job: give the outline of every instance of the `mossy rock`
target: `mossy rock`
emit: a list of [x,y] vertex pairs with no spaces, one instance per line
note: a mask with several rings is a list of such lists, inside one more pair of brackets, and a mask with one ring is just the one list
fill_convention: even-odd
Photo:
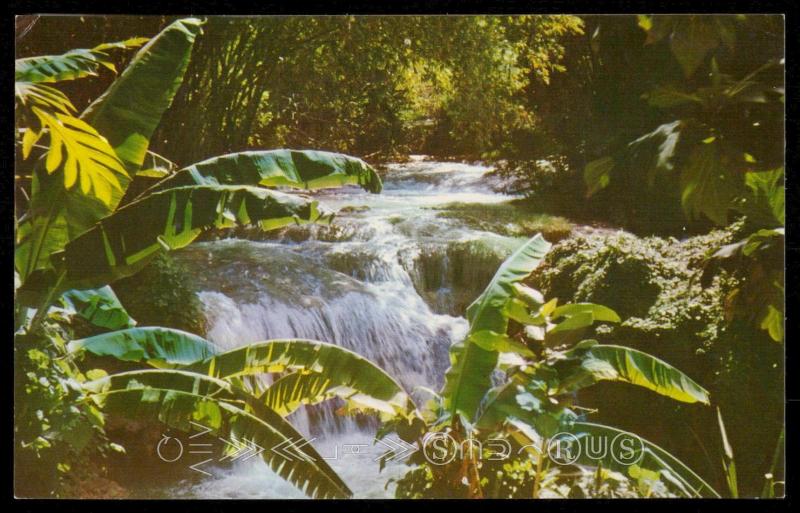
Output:
[[485,239],[462,240],[452,241],[442,244],[432,244],[401,253],[401,262],[409,274],[416,291],[426,302],[435,313],[459,316],[465,315],[466,309],[481,293],[491,280],[500,265],[525,240],[492,236]]
[[179,329],[200,335],[205,335],[206,325],[202,305],[198,298],[192,275],[186,267],[175,260],[171,255],[164,253],[159,255],[147,266],[134,276],[115,282],[113,288],[124,307],[140,326],[160,326]]
[[540,232],[549,242],[557,242],[569,236],[572,230],[573,226],[567,219],[533,210],[524,203],[517,201],[490,204],[452,203],[435,209],[439,211],[438,218],[453,219],[463,222],[468,227],[509,237],[530,237]]
[[716,406],[721,409],[736,458],[740,495],[760,494],[764,474],[769,470],[783,416],[783,366],[782,347],[769,339],[766,333],[743,323],[731,323],[727,305],[728,294],[739,284],[741,272],[717,270],[705,288],[701,283],[706,254],[742,237],[740,225],[733,226],[686,239],[650,237],[642,238],[620,231],[587,230],[555,245],[529,282],[547,297],[558,297],[559,302],[593,302],[606,305],[616,310],[622,319],[621,324],[599,326],[594,337],[603,342],[633,347],[650,353],[677,367],[710,391],[712,406],[678,403],[639,388],[615,383],[602,383],[586,389],[579,396],[580,404],[598,411],[589,420],[605,423],[635,432],[673,452],[703,476],[710,476],[710,483],[721,492],[728,492],[720,466],[722,444],[716,416]]
[[[592,302],[606,305],[618,312],[623,321],[618,327],[608,327],[603,335],[610,340],[634,332],[641,338],[653,340],[666,336],[681,340],[682,349],[691,355],[706,351],[726,325],[724,302],[726,294],[736,283],[736,278],[723,272],[714,277],[709,288],[703,288],[700,282],[706,252],[732,241],[736,235],[732,229],[716,231],[682,241],[673,238],[639,237],[622,231],[592,230],[566,240],[554,246],[531,281],[548,297],[557,297],[562,302]],[[649,351],[659,352],[659,348],[647,347]],[[652,342],[648,346],[663,344]]]

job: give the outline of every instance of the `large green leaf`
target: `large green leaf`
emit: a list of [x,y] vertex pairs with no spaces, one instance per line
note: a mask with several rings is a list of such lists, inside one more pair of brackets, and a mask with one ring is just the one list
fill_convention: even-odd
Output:
[[283,186],[307,189],[338,187],[349,184],[359,185],[370,192],[377,193],[381,191],[382,185],[380,178],[373,168],[360,159],[342,154],[321,151],[280,149],[267,151],[252,151],[230,154],[212,158],[185,168],[155,185],[144,194],[176,187],[190,185],[238,185]]
[[484,395],[474,423],[479,429],[496,430],[508,418],[519,419],[534,427],[544,437],[553,435],[559,429],[562,408],[556,400],[561,395],[568,394],[602,380],[624,382],[644,387],[671,398],[688,403],[700,402],[708,404],[709,400],[707,391],[684,374],[670,365],[645,353],[621,346],[599,345],[594,341],[584,341],[575,348],[558,355],[550,361],[546,360],[528,367],[526,371],[513,372],[507,382],[491,389]]
[[[582,448],[577,464],[608,469],[630,475],[635,465],[639,468],[658,473],[660,478],[669,489],[678,494],[690,497],[708,497],[719,498],[719,494],[699,476],[677,458],[657,445],[635,434],[604,425],[586,422],[575,422],[563,432],[572,434],[580,440]],[[639,458],[638,461],[629,463],[613,450],[612,443],[617,436],[618,443],[623,439],[631,440],[635,453],[634,459]],[[609,450],[602,456],[589,450],[589,447],[599,447],[600,439],[609,445]]]
[[710,138],[697,145],[682,170],[680,179],[681,189],[681,204],[688,218],[693,219],[699,218],[702,213],[719,226],[727,225],[728,219],[728,210],[732,207],[734,199],[742,190],[742,179],[729,172],[725,168],[719,142],[715,138]]
[[617,160],[623,161],[629,169],[646,172],[647,182],[651,188],[655,183],[656,176],[660,173],[667,173],[674,170],[683,153],[683,146],[686,142],[688,130],[685,122],[679,120],[668,123],[659,126],[651,132],[644,135],[629,143]]
[[[336,397],[344,398],[353,410],[374,411],[389,417],[406,412],[411,408],[410,400],[399,384],[381,368],[359,355],[341,347],[314,341],[295,340],[289,341],[270,341],[248,345],[221,354],[215,345],[199,336],[168,328],[138,328],[117,331],[70,342],[69,350],[74,353],[86,351],[99,356],[111,356],[126,361],[147,363],[156,367],[193,365],[192,370],[207,373],[212,365],[218,370],[221,360],[225,366],[217,377],[232,378],[263,373],[288,357],[293,361],[284,367],[296,371],[278,379],[261,394],[259,401],[285,417],[303,404],[314,404]],[[264,359],[266,347],[272,352]],[[241,367],[232,367],[237,361]],[[217,355],[214,364],[210,359]]]
[[506,383],[492,388],[486,394],[476,415],[475,427],[488,433],[495,432],[500,429],[504,422],[514,419],[520,420],[533,427],[538,434],[543,437],[551,436],[558,432],[561,422],[563,408],[553,401],[553,397],[547,395],[546,390],[542,389],[536,381],[532,381],[529,376],[521,372],[515,372]]
[[563,317],[569,318],[581,314],[589,314],[593,321],[618,322],[621,320],[616,312],[606,306],[590,303],[570,303],[554,308],[549,317],[554,320]]
[[690,78],[702,63],[708,53],[716,49],[720,44],[721,40],[718,25],[712,17],[706,16],[691,16],[686,19],[676,18],[673,32],[670,39],[670,46],[673,54],[682,67],[685,77]]
[[124,41],[103,44],[91,49],[75,49],[60,55],[49,55],[15,59],[15,82],[42,83],[48,83],[71,80],[97,74],[98,69],[102,66],[115,71],[113,63],[108,53],[111,49],[122,49],[137,48],[146,42],[147,38],[134,38]]
[[414,407],[404,389],[387,373],[365,358],[347,349],[331,344],[313,340],[291,339],[287,340],[274,340],[250,344],[214,356],[190,366],[190,370],[226,379],[270,373],[296,371],[302,374],[289,374],[285,379],[276,381],[262,396],[262,400],[277,411],[289,413],[305,402],[315,403],[335,396],[345,398],[354,409],[375,410],[386,416],[405,415]]
[[784,168],[780,167],[773,170],[757,172],[753,171],[745,173],[745,182],[749,195],[738,202],[737,209],[747,216],[747,220],[749,224],[761,227],[773,227],[777,225],[783,226],[785,222],[785,185]]
[[182,82],[196,37],[201,31],[201,21],[194,18],[187,18],[173,22],[140,50],[120,76],[103,95],[93,102],[82,114],[82,118],[107,138],[130,172],[135,172],[143,163],[151,136],[160,122],[162,114],[170,105],[174,96]]
[[615,160],[611,157],[603,157],[590,162],[585,166],[584,173],[584,180],[587,186],[587,196],[591,196],[602,189],[608,186],[610,182],[610,174],[615,166]]
[[648,16],[639,15],[639,26],[648,33],[646,43],[651,44],[668,37],[672,53],[682,68],[685,77],[690,78],[704,61],[709,53],[715,51],[721,44],[732,49],[736,40],[736,24],[739,18],[732,16],[720,16],[698,15],[687,16],[665,15]]
[[554,364],[559,373],[560,387],[561,392],[570,392],[593,384],[600,381],[618,381],[640,386],[676,400],[689,403],[699,402],[709,404],[709,392],[682,372],[669,364],[644,352],[622,346],[581,343],[575,348],[565,353],[566,358],[560,360]]
[[[126,69],[110,88],[83,113],[81,119],[106,138],[130,174],[136,171],[144,160],[149,140],[180,84],[190,56],[193,43],[200,29],[201,21],[191,18],[174,22],[139,51]],[[15,254],[15,266],[24,282],[34,270],[51,268],[50,256],[111,212],[118,205],[130,179],[122,174],[115,175],[120,187],[111,189],[111,195],[106,201],[85,194],[77,187],[66,190],[60,173],[48,173],[44,161],[40,160],[33,174],[31,205],[17,232],[17,248]]]
[[413,406],[401,386],[383,370],[368,360],[353,352],[335,345],[303,340],[269,341],[243,346],[221,354],[215,345],[196,335],[169,328],[149,327],[122,330],[70,342],[67,348],[74,353],[84,351],[100,356],[113,356],[124,361],[140,362],[159,367],[170,366],[190,366],[192,370],[208,373],[213,366],[219,378],[232,379],[249,375],[257,375],[276,368],[295,371],[278,379],[262,393],[259,401],[285,417],[303,404],[314,404],[336,397],[344,398],[353,410],[376,411],[385,417],[407,413]]
[[506,303],[515,297],[514,284],[529,276],[540,263],[551,246],[541,235],[537,234],[523,245],[502,264],[485,290],[467,309],[467,317],[470,323],[470,331],[464,340],[452,346],[450,352],[451,366],[446,375],[442,395],[445,399],[445,407],[452,413],[461,413],[469,419],[473,418],[481,400],[491,384],[491,375],[497,363],[498,351],[485,349],[470,339],[476,334],[486,331],[506,335],[508,327],[508,319],[504,311]]
[[143,327],[115,331],[69,342],[68,349],[70,353],[88,352],[98,356],[112,356],[123,361],[140,362],[159,367],[188,365],[207,358],[220,352],[214,344],[197,335],[174,329],[159,327]]
[[349,411],[376,412],[385,420],[398,416],[407,414],[409,409],[407,398],[401,390],[391,396],[384,392],[381,386],[375,387],[376,374],[385,372],[376,367],[364,373],[344,379],[336,373],[327,371],[310,373],[299,371],[285,375],[278,379],[265,390],[260,399],[266,405],[285,417],[301,406],[320,403],[337,397],[345,400]]
[[108,285],[98,289],[80,290],[70,290],[64,293],[60,299],[64,307],[98,327],[114,330],[134,327],[136,323],[124,308],[114,292]]
[[605,322],[612,322],[617,323],[621,320],[616,312],[606,306],[589,303],[571,303],[554,308],[552,312],[547,316],[550,320],[557,321],[557,324],[548,330],[548,334],[562,333],[587,327],[598,321]]
[[302,197],[254,187],[214,186],[195,186],[170,189],[150,195],[126,206],[100,221],[92,228],[67,244],[64,250],[55,255],[57,269],[66,273],[61,287],[86,288],[104,285],[137,272],[160,251],[179,249],[191,243],[203,230],[214,227],[222,228],[238,225],[257,225],[266,231],[292,224],[302,224],[312,222],[328,223],[332,216],[319,210],[316,202]]
[[611,174],[618,166],[633,170],[638,174],[645,174],[648,185],[653,186],[657,175],[661,173],[666,173],[673,170],[683,153],[683,146],[686,142],[686,123],[682,121],[676,121],[663,124],[652,131],[627,144],[623,149],[613,156],[608,156],[589,162],[586,166],[584,172],[584,180],[587,186],[589,196],[608,186],[611,180]]
[[[264,449],[260,454],[263,460],[278,474],[313,498],[346,498],[352,495],[349,488],[309,443],[302,444],[304,437],[278,414],[262,405],[257,412],[251,412],[245,405],[247,397],[244,392],[233,387],[226,381],[200,374],[178,370],[142,370],[115,374],[84,384],[94,400],[103,405],[104,411],[118,412],[135,418],[154,417],[172,427],[189,431],[193,422],[201,423],[217,435],[242,442],[246,441],[257,445]],[[291,444],[293,454],[272,449],[282,444]]]

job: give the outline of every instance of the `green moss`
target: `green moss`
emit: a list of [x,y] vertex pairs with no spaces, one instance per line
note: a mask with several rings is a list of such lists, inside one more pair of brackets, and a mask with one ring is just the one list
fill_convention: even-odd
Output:
[[722,458],[715,407],[720,407],[725,419],[726,429],[735,454],[741,496],[759,495],[783,420],[783,367],[782,348],[754,326],[731,320],[729,295],[745,274],[739,270],[713,269],[713,274],[704,287],[701,281],[707,253],[741,238],[741,225],[736,225],[684,240],[654,237],[640,238],[625,232],[595,231],[578,234],[555,245],[530,282],[548,297],[558,297],[561,302],[584,301],[604,304],[618,311],[623,323],[598,328],[597,338],[603,342],[635,347],[663,359],[681,370],[710,391],[713,407],[679,404],[641,389],[610,383],[597,385],[582,392],[579,397],[581,405],[599,410],[589,419],[632,431],[668,449],[721,490],[726,489],[718,461]]
[[403,216],[399,215],[391,215],[393,216],[389,217],[387,221],[392,225],[396,225],[401,223],[405,221],[407,219]]
[[640,335],[680,337],[691,352],[705,350],[718,336],[725,324],[724,297],[734,284],[732,275],[719,274],[706,289],[700,283],[705,255],[709,250],[734,240],[733,230],[719,230],[682,241],[672,238],[665,239],[656,237],[640,238],[625,232],[597,231],[571,238],[555,246],[534,278],[534,283],[549,297],[558,297],[562,302],[575,301],[600,303],[615,309],[624,321],[619,327],[607,329],[607,335],[634,330]]
[[359,205],[355,206],[349,205],[342,207],[339,211],[339,213],[360,213],[369,211],[370,207],[367,205]]
[[464,315],[467,307],[482,292],[504,260],[522,243],[523,239],[513,239],[493,236],[488,238],[463,241],[451,241],[444,245],[439,244],[426,246],[405,254],[401,254],[401,261],[411,277],[416,290],[435,312],[453,315]]
[[134,276],[118,281],[112,286],[124,307],[133,318],[137,320],[139,326],[161,326],[174,328],[202,335],[206,329],[202,306],[197,296],[192,276],[186,267],[176,261],[168,254],[160,254],[148,266]]
[[492,204],[452,203],[435,209],[442,211],[437,216],[444,218],[460,220],[471,228],[491,232],[510,237],[532,236],[537,233],[541,233],[549,241],[553,242],[561,240],[568,236],[572,230],[573,226],[568,220],[562,217],[554,216],[531,210],[524,205],[516,202],[505,202]]

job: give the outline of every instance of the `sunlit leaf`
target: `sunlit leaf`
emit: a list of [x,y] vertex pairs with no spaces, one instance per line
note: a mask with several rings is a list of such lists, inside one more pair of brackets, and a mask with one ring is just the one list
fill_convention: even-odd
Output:
[[741,190],[741,185],[732,174],[728,173],[721,163],[717,141],[707,144],[698,144],[691,154],[687,163],[682,170],[680,180],[682,192],[681,197],[681,202],[686,215],[691,219],[696,219],[702,214],[718,225],[723,226],[727,224],[729,211],[734,199]]
[[342,186],[350,184],[357,185],[370,192],[377,193],[381,191],[382,185],[380,178],[375,170],[361,159],[338,153],[320,151],[280,149],[278,150],[241,152],[212,158],[183,169],[149,189],[145,194],[180,186],[193,185],[257,185],[271,187],[279,186],[306,189],[317,189]]
[[136,322],[124,308],[111,288],[107,286],[98,289],[80,290],[69,290],[62,295],[60,300],[65,307],[94,325],[107,329],[116,330],[135,326]]
[[483,331],[489,331],[505,335],[508,328],[508,320],[503,311],[506,302],[516,294],[512,284],[522,281],[540,264],[551,245],[540,235],[536,235],[523,245],[502,264],[489,284],[479,298],[474,301],[467,310],[467,317],[470,323],[470,333],[465,340],[453,345],[450,350],[451,366],[446,375],[442,395],[445,399],[446,407],[450,412],[460,412],[468,418],[473,417],[484,394],[490,387],[490,379],[497,362],[498,352],[485,350],[470,340],[470,335]]
[[63,254],[59,254],[56,267],[66,272],[65,284],[71,288],[99,286],[133,274],[139,270],[163,249],[179,249],[189,244],[204,230],[214,227],[222,228],[240,225],[256,225],[267,231],[292,224],[327,223],[332,216],[319,210],[316,202],[302,197],[251,187],[219,186],[195,186],[171,189],[149,195],[118,210],[66,245]]
[[37,106],[49,111],[70,114],[76,112],[75,108],[68,98],[60,91],[52,87],[40,84],[36,84],[27,82],[15,82],[15,97],[23,106],[30,107]]
[[766,309],[766,313],[762,318],[760,325],[761,329],[765,330],[774,341],[778,342],[782,342],[784,337],[784,318],[783,314],[779,309],[772,305],[767,305]]
[[252,343],[208,358],[191,366],[191,370],[226,379],[278,372],[296,371],[303,374],[277,381],[262,395],[261,400],[277,411],[288,414],[304,402],[313,403],[335,397],[341,397],[357,403],[357,409],[372,409],[388,415],[407,415],[413,408],[413,403],[400,385],[384,371],[362,356],[339,346],[318,341],[297,339],[287,339]]
[[129,49],[138,47],[146,42],[147,38],[133,38],[124,41],[103,44],[91,49],[76,49],[61,55],[53,55],[39,56],[19,59],[15,60],[15,81],[20,82],[41,83],[66,81],[97,74],[98,67],[103,66],[115,71],[107,51],[117,49]]
[[[201,21],[194,19],[186,19],[174,22],[142,48],[112,86],[83,113],[81,121],[104,136],[129,173],[137,171],[145,157],[149,140],[163,113],[169,106],[181,82]],[[64,188],[62,176],[57,180],[47,173],[43,162],[34,169],[30,209],[24,221],[19,225],[15,255],[15,266],[23,281],[27,281],[30,274],[36,270],[48,271],[52,269],[51,255],[65,247],[66,243],[89,229],[100,219],[111,213],[118,204],[128,183],[128,178],[122,174],[114,175],[120,187],[116,188],[103,179],[92,183],[86,173],[77,173],[80,187]],[[41,84],[29,84],[22,88],[32,98],[57,104],[66,98],[62,94]],[[68,101],[59,111],[64,114],[75,110]],[[86,195],[93,185],[101,188],[97,195]],[[110,193],[110,201],[106,203],[97,198],[108,199]]]
[[[577,347],[566,353],[567,359],[556,363],[556,367],[563,370],[559,371],[562,391],[570,391],[589,386],[599,381],[620,381],[643,387],[681,402],[710,404],[708,391],[675,367],[657,358],[637,350],[621,346],[601,344],[593,344],[588,346]],[[576,358],[580,364],[572,366],[571,358]]]
[[587,164],[584,171],[584,179],[588,189],[587,193],[589,197],[610,184],[610,177],[609,173],[613,170],[615,163],[611,157],[603,157]]
[[68,350],[72,353],[88,352],[97,356],[110,356],[123,361],[146,363],[158,367],[188,365],[207,358],[220,352],[215,345],[199,336],[171,328],[153,327],[142,327],[119,330],[82,339],[73,340],[68,345]]
[[736,209],[748,216],[748,222],[760,226],[773,226],[785,224],[785,200],[784,167],[768,171],[753,171],[745,173],[745,184],[749,194],[745,195],[737,204]]
[[[265,449],[258,454],[268,466],[279,475],[313,498],[348,498],[352,492],[310,443],[300,444],[305,438],[277,413],[262,405],[255,411],[247,410],[242,403],[248,396],[225,381],[201,374],[172,369],[168,370],[146,370],[117,373],[85,384],[84,388],[90,392],[93,400],[104,406],[104,410],[138,418],[150,418],[187,432],[197,427],[191,423],[199,419],[207,422],[203,426],[219,437],[238,440],[246,440]],[[293,457],[284,452],[272,449],[280,444],[292,444]],[[206,413],[213,404],[215,414],[210,416]]]

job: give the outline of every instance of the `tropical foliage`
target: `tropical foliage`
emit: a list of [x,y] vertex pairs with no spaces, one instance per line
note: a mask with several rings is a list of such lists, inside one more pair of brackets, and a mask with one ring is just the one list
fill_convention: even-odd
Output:
[[[783,477],[782,353],[785,339],[785,132],[784,19],[768,15],[513,16],[165,17],[18,17],[18,28],[48,37],[18,37],[15,67],[15,464],[18,496],[70,496],[70,480],[126,451],[108,435],[114,419],[129,417],[191,433],[200,421],[218,436],[271,447],[303,438],[290,416],[302,407],[332,401],[342,414],[369,414],[380,420],[379,438],[393,433],[419,449],[396,488],[397,497],[529,498],[534,497],[779,496]],[[521,199],[475,210],[470,202],[442,213],[443,222],[466,217],[485,232],[506,236],[516,248],[466,311],[467,334],[449,348],[449,365],[440,390],[407,391],[380,366],[341,346],[300,338],[256,341],[231,350],[201,337],[197,300],[175,267],[159,288],[143,283],[137,304],[185,317],[184,328],[145,326],[120,286],[165,265],[166,254],[238,225],[273,231],[304,224],[330,224],[336,215],[304,191],[351,186],[376,194],[384,188],[380,174],[367,161],[401,160],[413,152],[449,159],[483,159],[498,170],[493,186]],[[311,497],[350,498],[352,489],[304,439],[299,460],[268,450],[261,455],[270,469]],[[622,424],[607,389],[653,400],[648,419]],[[639,443],[632,464],[592,452],[595,442],[612,439]],[[424,450],[445,435],[462,449],[453,461],[434,465]],[[549,451],[567,439],[581,448],[579,459],[566,466]],[[512,448],[514,457],[497,461],[488,448],[498,439]],[[512,229],[524,212],[536,212],[536,228]],[[667,412],[687,426],[653,428]],[[476,273],[487,278],[507,252]],[[547,219],[561,219],[566,228],[546,231]],[[584,229],[569,231],[583,223],[593,244],[580,243]],[[670,269],[651,280],[653,263]],[[486,282],[481,278],[465,295],[470,299]]]
[[[705,217],[718,226],[728,225],[732,213],[745,216],[747,227],[755,231],[743,241],[718,250],[712,258],[729,258],[743,248],[742,254],[760,263],[767,248],[775,246],[776,253],[783,254],[784,196],[783,144],[775,141],[765,142],[764,133],[777,133],[783,129],[783,58],[771,58],[739,79],[720,70],[720,62],[726,49],[731,50],[735,47],[739,25],[758,22],[730,16],[678,18],[641,16],[638,23],[647,34],[646,44],[654,44],[668,37],[671,52],[680,64],[684,77],[690,84],[700,68],[707,62],[707,81],[701,81],[693,91],[670,84],[661,84],[642,96],[652,107],[672,113],[679,118],[663,125],[629,143],[615,154],[588,163],[584,171],[589,196],[608,186],[616,172],[622,173],[623,180],[644,179],[649,187],[655,186],[658,175],[677,175],[682,209],[689,220]],[[783,282],[782,264],[774,258],[761,272],[767,278],[746,280],[758,284],[764,291],[753,290],[744,295],[763,304],[753,321],[767,331],[773,340],[782,341],[783,312],[782,308]]]
[[[225,155],[155,179],[152,173],[139,174],[147,153],[149,139],[180,84],[201,24],[197,19],[178,20],[145,45],[114,84],[77,119],[57,112],[53,117],[33,105],[31,109],[44,123],[32,139],[30,128],[21,139],[23,158],[29,158],[33,144],[46,132],[50,143],[34,166],[29,207],[18,221],[16,263],[17,352],[27,355],[26,364],[53,374],[47,379],[35,371],[25,374],[32,380],[17,389],[36,410],[19,412],[21,458],[47,459],[42,451],[57,446],[57,471],[68,473],[70,466],[63,452],[81,453],[93,435],[103,437],[104,416],[111,413],[154,419],[187,431],[191,421],[205,421],[218,433],[270,446],[302,436],[283,418],[300,405],[342,397],[353,411],[374,410],[387,419],[408,413],[410,401],[398,384],[372,363],[339,347],[313,341],[273,341],[250,345],[225,353],[196,335],[164,328],[137,328],[108,284],[139,271],[159,253],[188,245],[204,230],[250,223],[269,231],[290,224],[329,221],[333,215],[321,212],[314,200],[273,190],[276,186],[310,189],[356,184],[372,192],[381,192],[381,182],[375,170],[359,159],[325,152],[281,150]],[[104,49],[142,44],[138,40],[55,56],[17,61],[18,93],[21,102],[40,92],[25,81],[60,81],[92,75],[102,60]],[[263,456],[276,472],[313,497],[348,497],[351,491],[310,445],[297,461],[270,451]],[[100,368],[83,371],[79,363],[84,353],[156,367],[109,374]],[[75,316],[109,332],[72,342],[59,326]],[[272,388],[244,387],[242,377],[283,372]],[[142,194],[125,198],[127,186],[138,180],[150,185]],[[69,422],[84,426],[79,434],[62,440],[61,431]],[[97,177],[105,178],[113,187],[98,186]],[[96,165],[107,164],[120,178]],[[80,171],[81,188],[73,189]],[[28,420],[36,412],[39,422]]]
[[[70,354],[89,353],[147,365],[154,368],[105,375],[82,384],[88,398],[107,412],[117,412],[137,418],[155,418],[175,428],[191,431],[193,421],[226,436],[271,448],[283,442],[295,442],[303,437],[283,418],[302,404],[312,404],[336,397],[345,400],[349,410],[377,412],[386,420],[407,415],[411,404],[404,390],[381,369],[362,357],[334,345],[308,340],[284,340],[255,343],[224,352],[211,343],[195,335],[165,328],[130,328],[70,342],[67,349]],[[275,471],[312,497],[348,497],[352,492],[310,444],[304,444],[298,459],[275,451],[264,452],[264,459]],[[277,379],[271,384],[245,388],[243,377],[275,374]]]
[[[574,393],[599,381],[616,381],[640,386],[680,402],[709,404],[709,394],[705,389],[673,366],[646,353],[621,346],[600,344],[592,339],[580,340],[580,334],[596,322],[620,322],[618,315],[607,307],[588,303],[558,304],[556,299],[546,301],[539,292],[522,283],[539,264],[550,246],[540,235],[525,244],[503,264],[483,294],[467,309],[470,330],[466,338],[451,349],[451,367],[440,395],[436,394],[420,414],[431,430],[445,432],[457,442],[480,440],[476,450],[470,442],[452,464],[442,466],[421,457],[416,461],[427,468],[428,474],[418,483],[416,470],[397,490],[414,497],[441,494],[458,497],[503,497],[510,492],[497,481],[505,476],[483,471],[486,440],[510,439],[532,457],[534,470],[525,485],[534,498],[540,496],[544,483],[552,480],[559,470],[548,447],[564,433],[574,436],[577,444],[592,444],[592,438],[610,440],[620,435],[631,437],[641,444],[635,464],[623,464],[610,452],[598,458],[585,448],[574,463],[619,472],[635,480],[645,475],[652,481],[661,480],[671,493],[689,497],[718,496],[717,492],[683,463],[663,449],[635,435],[588,421],[573,409]],[[504,376],[500,384],[492,384],[492,374],[499,372]],[[417,432],[423,449],[430,433]]]

